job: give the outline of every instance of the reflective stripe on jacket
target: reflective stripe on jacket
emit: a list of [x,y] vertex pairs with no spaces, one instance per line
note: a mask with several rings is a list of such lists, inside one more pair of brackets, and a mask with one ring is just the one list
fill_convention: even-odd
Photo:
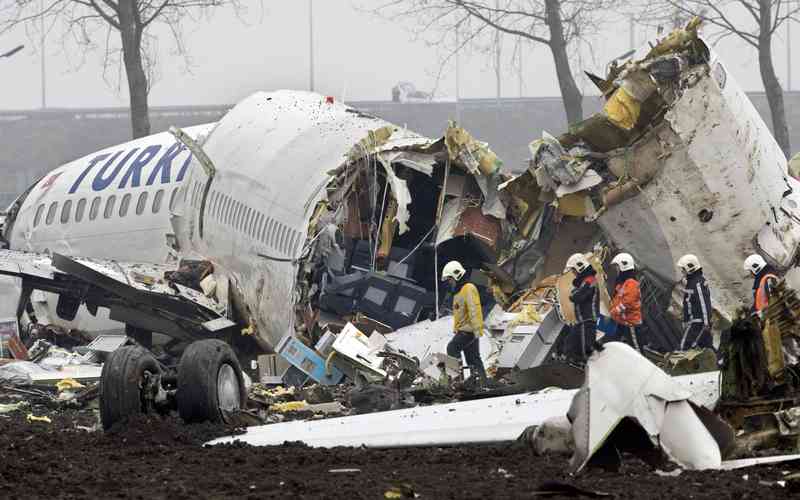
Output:
[[463,331],[473,333],[477,335],[482,335],[483,327],[483,320],[480,297],[477,288],[471,283],[466,283],[454,297],[453,302],[454,328],[455,332]]
[[707,327],[711,327],[711,315],[712,311],[710,293],[707,282],[700,270],[687,277],[683,300],[683,321],[685,324],[694,323],[698,323]]
[[778,280],[777,276],[773,274],[765,274],[761,279],[755,295],[754,307],[756,312],[759,312],[765,309],[768,305],[770,292],[768,282],[770,280]]
[[619,324],[627,326],[633,326],[640,325],[642,321],[641,310],[641,296],[639,283],[636,279],[630,278],[615,286],[615,294],[612,300],[610,313],[613,320]]

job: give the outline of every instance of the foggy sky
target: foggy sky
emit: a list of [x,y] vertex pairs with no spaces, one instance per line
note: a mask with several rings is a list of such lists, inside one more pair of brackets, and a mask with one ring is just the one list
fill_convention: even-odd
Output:
[[[243,0],[249,7],[244,23],[229,8],[217,9],[209,18],[185,23],[185,41],[191,56],[190,74],[186,72],[184,61],[176,55],[168,35],[159,32],[160,76],[150,94],[150,105],[232,104],[254,91],[284,88],[309,89],[308,0],[265,0],[263,9],[257,1]],[[436,49],[412,40],[406,26],[390,23],[358,11],[356,5],[370,4],[369,0],[314,0],[316,91],[346,100],[389,100],[391,87],[399,81],[412,81],[421,90],[433,89],[440,56]],[[101,52],[88,53],[82,66],[78,66],[80,54],[64,52],[55,36],[51,36],[46,48],[48,107],[90,107],[127,106],[127,91],[123,72],[120,88],[111,86],[101,78]],[[23,51],[8,59],[0,59],[3,78],[0,109],[35,109],[41,107],[40,56],[37,35],[21,29],[0,37],[0,50],[7,50],[21,43],[27,45]],[[523,54],[523,96],[559,96],[550,53],[544,46],[530,44]],[[583,65],[575,67],[576,71],[586,69],[602,74],[607,61],[629,50],[629,25],[626,19],[604,25],[603,34],[592,41],[592,57],[588,52],[583,55]],[[747,90],[762,90],[755,51],[731,36],[717,48],[741,85]],[[483,54],[461,57],[461,97],[495,97],[495,78],[491,63]],[[504,98],[520,96],[518,73],[509,60],[513,41],[505,39],[505,65],[502,85]],[[782,84],[786,84],[785,28],[781,28],[774,45],[775,65]],[[455,96],[455,81],[450,70],[438,85],[438,95]],[[638,45],[655,36],[654,31],[638,27],[633,35]],[[595,93],[584,78],[579,83],[587,93]],[[111,80],[116,80],[116,71],[111,71]],[[797,46],[797,33],[792,34]]]

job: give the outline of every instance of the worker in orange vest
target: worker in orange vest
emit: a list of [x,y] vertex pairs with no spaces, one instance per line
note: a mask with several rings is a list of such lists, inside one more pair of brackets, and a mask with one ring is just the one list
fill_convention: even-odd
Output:
[[629,253],[620,253],[613,258],[611,264],[617,266],[618,272],[615,284],[614,295],[612,299],[610,314],[612,319],[616,324],[616,337],[641,352],[644,347],[641,343],[639,328],[642,322],[641,305],[641,295],[639,282],[636,277],[635,268],[635,261]]
[[772,297],[774,288],[778,281],[778,277],[774,269],[759,254],[752,254],[745,259],[744,264],[744,270],[749,272],[754,278],[753,286],[754,300],[752,311],[761,316],[769,304],[769,299]]

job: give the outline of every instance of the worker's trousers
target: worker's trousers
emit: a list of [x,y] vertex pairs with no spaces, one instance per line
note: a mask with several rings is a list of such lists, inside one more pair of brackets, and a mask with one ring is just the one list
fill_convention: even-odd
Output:
[[680,346],[680,350],[684,351],[696,348],[702,349],[707,348],[713,348],[713,342],[710,329],[705,329],[703,323],[696,322],[694,323],[690,323],[685,327]]
[[627,344],[643,354],[644,345],[641,343],[641,339],[639,335],[640,326],[632,326],[617,324],[616,333],[616,340]]
[[567,356],[572,359],[579,361],[586,361],[593,351],[596,340],[596,322],[589,320],[577,324],[571,327],[569,335],[570,335],[567,347]]
[[461,353],[463,350],[467,365],[476,370],[481,379],[485,379],[485,369],[480,355],[479,344],[479,337],[470,332],[459,331],[455,333],[453,337],[447,346],[447,355],[461,360]]

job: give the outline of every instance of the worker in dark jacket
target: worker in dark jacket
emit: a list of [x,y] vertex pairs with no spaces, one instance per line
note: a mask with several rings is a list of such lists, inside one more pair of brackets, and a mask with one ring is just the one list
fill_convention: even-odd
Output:
[[569,297],[574,306],[576,323],[571,329],[568,345],[569,356],[577,360],[584,361],[590,356],[596,345],[596,325],[600,314],[599,310],[600,298],[595,269],[584,255],[580,253],[576,253],[567,260],[564,272],[574,272],[576,276],[573,281],[573,288]]
[[686,254],[677,261],[676,265],[684,276],[685,282],[683,301],[683,333],[680,346],[680,350],[684,351],[696,348],[713,348],[713,341],[711,333],[711,316],[712,310],[710,292],[699,261],[695,255]]
[[640,327],[642,323],[642,310],[640,285],[635,273],[635,261],[629,253],[621,253],[612,258],[612,265],[616,265],[618,272],[610,312],[612,319],[616,324],[616,332],[617,338],[643,353],[644,346],[640,334]]
[[778,281],[778,277],[776,272],[759,254],[752,254],[745,259],[744,264],[744,270],[749,272],[754,279],[753,285],[754,301],[752,309],[754,313],[762,316],[769,303],[769,299],[772,297],[774,288]]

